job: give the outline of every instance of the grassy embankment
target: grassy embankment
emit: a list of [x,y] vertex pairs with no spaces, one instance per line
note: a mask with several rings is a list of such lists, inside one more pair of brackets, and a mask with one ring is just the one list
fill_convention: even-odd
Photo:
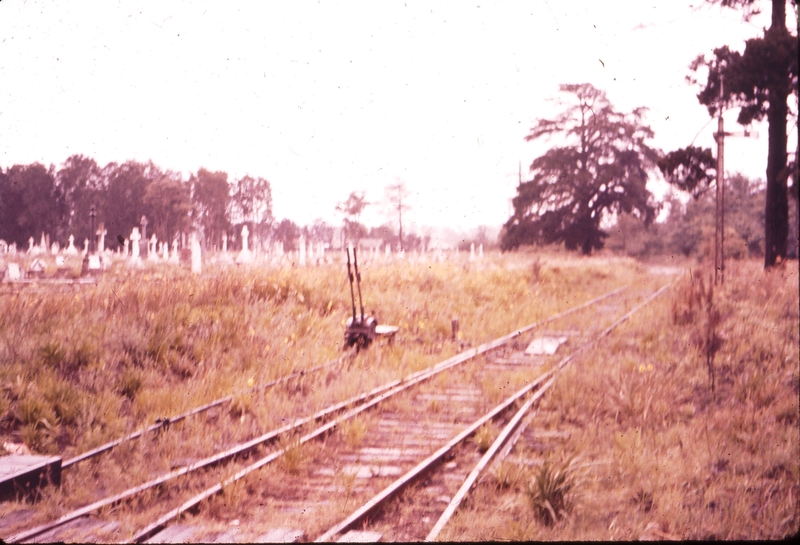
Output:
[[444,539],[608,540],[663,539],[776,539],[798,532],[798,499],[800,495],[800,446],[798,424],[798,392],[800,388],[798,274],[797,261],[766,273],[758,261],[731,263],[725,284],[710,293],[708,271],[697,270],[604,341],[597,352],[576,361],[561,377],[531,425],[536,429],[568,432],[570,437],[545,452],[526,450],[521,456],[527,463],[499,464],[477,490],[475,500],[440,536]]

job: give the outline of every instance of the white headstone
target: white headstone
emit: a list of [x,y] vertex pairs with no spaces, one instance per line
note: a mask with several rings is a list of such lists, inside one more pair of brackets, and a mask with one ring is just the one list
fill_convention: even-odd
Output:
[[483,259],[484,255],[483,250],[483,244],[481,243],[479,247],[479,250],[478,255],[479,259]]
[[172,252],[170,257],[169,260],[170,263],[179,263],[178,246],[178,240],[177,238],[173,240],[172,247]]
[[242,240],[242,249],[236,259],[236,263],[250,263],[253,261],[253,257],[248,247],[248,242],[249,230],[247,226],[248,225],[244,225],[241,232]]
[[106,231],[105,228],[100,228],[96,233],[96,234],[99,238],[98,239],[98,252],[100,253],[104,252],[105,249],[104,244],[104,238],[107,233],[107,229]]
[[29,254],[33,253],[34,245],[34,239],[35,238],[31,237],[29,239],[29,245],[28,252]]
[[198,274],[202,272],[202,268],[201,249],[198,237],[196,233],[192,233],[191,238],[191,267],[192,273]]
[[133,227],[130,237],[131,247],[131,257],[135,260],[139,258],[139,242],[141,238],[138,227]]
[[58,254],[60,250],[60,246],[58,242],[54,241],[51,246],[51,253],[52,255],[56,255]]
[[89,243],[89,239],[87,237],[84,242],[84,247],[82,253],[82,255],[86,255],[88,252]]
[[101,269],[101,265],[100,256],[95,254],[89,256],[88,269],[91,270],[99,270]]
[[163,243],[162,244],[162,258],[165,262],[169,259],[169,244],[165,242]]
[[148,259],[151,261],[158,261],[157,244],[157,238],[155,234],[153,234],[150,239],[150,245],[148,248]]
[[249,251],[248,244],[249,230],[247,226],[248,225],[244,225],[241,232],[242,240],[242,252],[247,252]]
[[21,279],[21,273],[20,268],[18,263],[13,263],[8,263],[4,276],[4,280],[9,281],[17,281]]
[[40,246],[40,252],[42,253],[46,253],[47,249],[46,238],[44,233],[42,233],[39,248]]
[[475,247],[474,243],[475,242],[471,243],[470,250],[469,261],[472,262],[475,260]]
[[70,235],[69,238],[69,244],[66,250],[65,249],[65,254],[70,255],[76,255],[79,253],[78,252],[74,245],[74,235]]
[[125,239],[124,242],[124,254],[126,257],[128,256],[129,246],[130,243],[128,239]]
[[298,262],[299,266],[306,266],[306,245],[305,236],[301,234],[299,240],[299,253]]

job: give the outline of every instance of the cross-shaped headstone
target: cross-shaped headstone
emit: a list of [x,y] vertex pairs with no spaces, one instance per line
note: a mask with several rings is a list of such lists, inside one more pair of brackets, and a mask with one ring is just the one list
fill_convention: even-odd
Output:
[[139,258],[139,241],[141,240],[141,236],[137,227],[134,227],[130,236],[131,246],[131,255],[133,259]]
[[107,233],[107,232],[102,223],[96,234],[99,237],[98,242],[98,253],[102,253],[104,250],[104,238]]

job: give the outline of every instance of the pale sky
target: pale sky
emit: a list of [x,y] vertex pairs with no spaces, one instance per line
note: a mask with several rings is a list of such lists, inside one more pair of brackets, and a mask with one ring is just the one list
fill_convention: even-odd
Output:
[[[589,83],[605,91],[617,110],[650,107],[648,121],[655,132],[654,146],[667,151],[692,143],[712,148],[715,126],[684,79],[695,56],[726,44],[743,51],[745,39],[758,36],[769,23],[769,11],[746,24],[738,11],[677,0],[463,2],[338,2],[325,0],[278,2],[89,1],[59,2],[4,0],[0,3],[0,167],[37,162],[59,166],[71,153],[92,156],[101,166],[111,161],[152,160],[160,167],[189,174],[201,167],[228,172],[230,181],[246,174],[268,178],[272,186],[275,217],[309,225],[317,217],[338,225],[341,220],[333,208],[355,190],[365,190],[369,201],[382,201],[385,186],[401,178],[412,192],[407,222],[464,229],[483,224],[498,226],[507,219],[521,160],[524,172],[544,146],[522,141],[536,119],[556,115],[560,83]],[[726,170],[764,179],[767,144],[766,125],[760,125],[760,139],[726,139]],[[369,226],[390,218],[378,203],[362,217]],[[731,110],[726,128],[740,130]]]

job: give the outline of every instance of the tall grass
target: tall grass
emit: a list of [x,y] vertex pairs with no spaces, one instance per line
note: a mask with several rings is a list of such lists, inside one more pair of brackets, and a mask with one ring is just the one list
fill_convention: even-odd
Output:
[[[331,404],[440,361],[470,345],[474,346],[625,284],[650,281],[643,269],[630,260],[596,262],[548,256],[538,258],[534,276],[531,255],[490,255],[482,262],[387,263],[365,260],[361,268],[365,308],[382,322],[401,328],[393,345],[379,342],[347,363],[258,394],[242,394],[248,388],[341,356],[344,324],[352,309],[344,266],[332,265],[290,269],[206,267],[200,277],[171,266],[146,264],[142,270],[129,270],[117,264],[93,285],[73,286],[29,285],[0,293],[0,433],[3,441],[24,442],[35,452],[59,453],[66,458],[186,410],[230,394],[235,398],[227,407],[180,424],[151,439],[122,445],[105,458],[109,466],[83,462],[68,472],[60,492],[46,497],[54,514],[77,502],[121,490],[170,467],[170,459],[196,459]],[[341,431],[354,448],[369,431],[367,419]],[[298,471],[302,470],[308,447],[286,446],[292,454],[283,458]],[[489,382],[477,385],[499,398],[518,385]],[[459,316],[461,337],[458,344],[451,339],[452,316]]]
[[[484,491],[486,512],[466,511],[442,537],[446,539],[606,540],[669,539],[779,539],[797,533],[800,522],[797,509],[800,496],[800,439],[798,395],[800,388],[800,309],[797,261],[766,273],[759,262],[740,262],[713,291],[696,270],[669,293],[633,316],[629,322],[602,342],[596,351],[575,361],[557,381],[551,397],[546,397],[532,426],[571,432],[553,454],[567,458],[580,453],[586,462],[586,474],[580,486],[570,488],[579,500],[569,517],[561,517],[551,500],[552,514],[545,504],[546,483],[559,484],[552,465],[544,466],[524,483],[502,488],[490,482],[492,492]],[[472,530],[469,520],[488,519],[488,523]],[[527,450],[523,457],[542,457],[545,453]],[[484,515],[499,509],[505,514],[500,518]],[[505,524],[510,518],[520,522],[516,525]]]

